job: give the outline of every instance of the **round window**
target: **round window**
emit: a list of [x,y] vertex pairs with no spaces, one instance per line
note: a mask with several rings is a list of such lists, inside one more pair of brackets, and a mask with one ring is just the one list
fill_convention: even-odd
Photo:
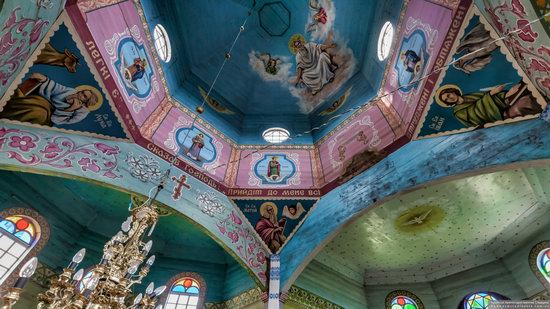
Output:
[[169,38],[165,29],[161,24],[157,24],[154,29],[153,37],[156,50],[161,60],[165,62],[169,62],[171,58],[171,47]]
[[271,128],[264,131],[262,135],[264,139],[265,140],[270,143],[281,143],[289,139],[290,135],[288,130],[281,128],[274,127],[276,128]]
[[377,52],[378,58],[381,61],[385,60],[388,56],[390,51],[391,46],[394,33],[393,25],[388,21],[383,25],[383,26],[379,36]]

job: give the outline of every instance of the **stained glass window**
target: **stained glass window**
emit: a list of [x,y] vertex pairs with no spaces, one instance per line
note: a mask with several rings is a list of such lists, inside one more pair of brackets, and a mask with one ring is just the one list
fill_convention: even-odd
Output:
[[3,218],[0,216],[0,284],[4,282],[4,281],[25,257],[36,242],[38,238],[37,228],[33,219],[24,216],[14,215]]
[[188,277],[184,277],[173,284],[168,295],[164,309],[196,309],[198,305],[200,296],[200,290],[201,288],[197,281],[192,278]]
[[508,298],[499,294],[490,292],[477,292],[468,295],[464,298],[463,305],[463,309],[487,309],[490,303],[497,300],[503,300]]
[[391,302],[391,309],[417,309],[419,308],[415,301],[414,301],[410,298],[406,296],[400,296],[402,295],[395,297],[394,297]]
[[539,270],[546,279],[546,280],[550,281],[550,248],[546,248],[539,253],[537,259],[537,266]]

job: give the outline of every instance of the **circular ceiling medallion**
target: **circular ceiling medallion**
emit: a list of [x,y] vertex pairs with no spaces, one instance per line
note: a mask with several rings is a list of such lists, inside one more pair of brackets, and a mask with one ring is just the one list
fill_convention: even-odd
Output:
[[397,218],[394,223],[395,227],[398,231],[409,233],[416,233],[425,231],[429,231],[436,227],[439,223],[443,221],[445,214],[444,210],[440,207],[434,204],[425,204],[403,211]]

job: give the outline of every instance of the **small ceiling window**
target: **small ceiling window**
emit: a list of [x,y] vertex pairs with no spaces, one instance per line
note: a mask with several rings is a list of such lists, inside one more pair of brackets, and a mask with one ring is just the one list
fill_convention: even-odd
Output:
[[162,25],[158,24],[154,27],[154,32],[153,34],[155,47],[159,56],[161,60],[165,62],[169,62],[171,58],[171,47],[169,38],[165,29]]
[[276,127],[265,130],[262,135],[265,141],[266,141],[270,143],[281,143],[289,139],[290,135],[288,131],[282,128],[281,128]]
[[390,50],[394,33],[393,25],[388,21],[383,25],[383,26],[379,36],[378,43],[377,53],[379,61],[383,61],[388,57]]

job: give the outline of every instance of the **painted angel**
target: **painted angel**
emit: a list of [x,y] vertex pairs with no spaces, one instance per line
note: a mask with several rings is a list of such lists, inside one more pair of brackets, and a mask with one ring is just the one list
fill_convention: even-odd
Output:
[[309,0],[309,8],[311,12],[312,19],[311,21],[307,26],[307,32],[312,32],[316,30],[320,25],[321,24],[323,25],[327,23],[327,13],[325,9],[319,4],[319,0]]
[[272,58],[270,54],[271,53],[263,53],[256,57],[259,59],[263,62],[264,66],[265,72],[272,75],[276,75],[278,73],[279,69],[279,64],[281,63],[281,59],[279,58]]
[[305,211],[305,210],[301,203],[297,202],[295,205],[291,204],[292,205],[285,205],[283,209],[283,217],[286,217],[290,219],[295,220],[299,218]]
[[216,100],[207,95],[208,93],[203,88],[199,86],[198,88],[201,95],[206,102],[211,108],[220,113],[226,114],[230,115],[235,113],[234,112],[223,105]]
[[324,116],[329,115],[337,111],[345,102],[349,96],[351,92],[352,87],[351,87],[347,89],[345,93],[332,103],[330,106],[319,113],[319,116]]

